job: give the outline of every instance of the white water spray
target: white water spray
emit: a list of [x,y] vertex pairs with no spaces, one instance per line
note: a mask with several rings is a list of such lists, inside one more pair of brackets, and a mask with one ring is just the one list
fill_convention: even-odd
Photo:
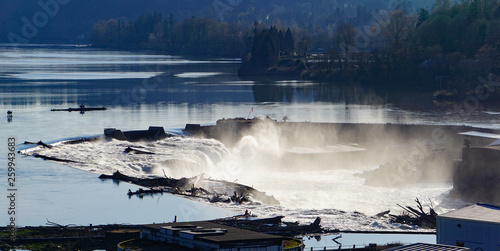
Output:
[[[245,136],[234,146],[229,149],[218,141],[210,139],[200,139],[185,137],[175,137],[153,142],[139,142],[133,143],[114,140],[101,140],[76,144],[60,144],[50,149],[37,147],[23,152],[27,154],[34,153],[75,161],[67,165],[89,172],[111,174],[116,171],[133,176],[167,176],[176,178],[191,177],[204,173],[206,178],[233,181],[250,186],[274,196],[281,202],[281,206],[277,207],[251,205],[217,204],[222,207],[237,211],[247,209],[262,217],[281,215],[285,215],[287,221],[298,221],[309,223],[317,216],[321,216],[326,227],[356,230],[408,230],[404,226],[389,223],[388,219],[377,219],[369,217],[387,209],[398,212],[397,204],[413,206],[415,197],[428,198],[439,212],[447,211],[463,205],[462,201],[449,200],[446,196],[452,185],[446,182],[414,184],[403,187],[374,187],[365,185],[364,178],[359,175],[364,171],[377,168],[380,162],[353,168],[339,168],[338,163],[334,166],[329,164],[330,158],[311,159],[296,161],[297,156],[289,153],[291,149],[303,149],[306,153],[313,145],[322,149],[335,149],[315,140],[311,135],[303,135],[303,140],[291,139],[283,137],[281,129],[269,123],[262,123],[253,128],[252,132]],[[128,147],[154,153],[150,155],[131,154],[123,151]],[[336,153],[338,162],[348,161],[358,155],[349,155],[347,159]]]

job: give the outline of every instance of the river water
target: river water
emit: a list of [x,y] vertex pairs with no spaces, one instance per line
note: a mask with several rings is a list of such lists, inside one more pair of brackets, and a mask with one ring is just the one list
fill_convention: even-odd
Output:
[[[0,187],[7,194],[7,138],[16,138],[16,151],[31,148],[24,141],[52,143],[71,138],[101,135],[104,128],[118,128],[122,130],[136,130],[162,125],[168,132],[179,134],[186,123],[211,124],[221,118],[244,117],[270,117],[277,120],[323,122],[445,124],[500,128],[500,110],[457,104],[437,104],[425,92],[401,90],[374,90],[357,86],[327,85],[315,82],[292,79],[240,79],[236,74],[240,61],[236,59],[218,58],[195,58],[159,55],[137,52],[105,51],[68,45],[27,45],[20,47],[0,44],[0,112],[3,117],[8,109],[14,113],[11,122],[5,117],[0,122],[0,159],[3,172]],[[247,139],[231,149],[212,141],[187,139],[183,136],[165,144],[176,148],[164,149],[165,153],[196,163],[198,167],[187,172],[171,170],[172,175],[195,175],[206,172],[210,177],[232,179],[275,196],[282,203],[278,208],[255,204],[245,206],[221,204],[212,205],[170,195],[127,198],[126,191],[138,189],[132,184],[98,180],[98,174],[119,170],[134,175],[153,174],[162,175],[159,168],[153,171],[119,159],[106,157],[115,147],[106,144],[82,145],[76,148],[58,150],[60,154],[89,161],[86,165],[64,165],[21,155],[16,155],[16,223],[20,226],[45,224],[49,221],[65,224],[90,224],[171,222],[176,215],[180,221],[202,220],[239,214],[248,209],[259,216],[286,215],[285,220],[311,223],[317,215],[322,217],[324,226],[349,230],[417,230],[389,222],[385,219],[375,219],[370,216],[387,209],[397,210],[396,204],[412,205],[414,197],[429,198],[438,211],[444,212],[463,206],[463,202],[448,198],[447,194],[452,187],[450,181],[411,185],[403,188],[365,186],[359,170],[328,170],[310,171],[309,167],[287,173],[267,166],[263,169],[243,164],[275,150],[271,141],[265,136]],[[109,110],[84,113],[50,112],[56,108],[77,107],[81,104],[88,106],[106,106]],[[0,225],[9,224],[8,208],[4,207]],[[226,170],[226,176],[218,176],[220,169]],[[213,152],[222,153],[214,159]]]

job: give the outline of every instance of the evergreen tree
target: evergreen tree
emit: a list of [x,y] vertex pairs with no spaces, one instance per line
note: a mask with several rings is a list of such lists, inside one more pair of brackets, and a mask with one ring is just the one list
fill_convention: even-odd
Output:
[[418,10],[418,18],[416,26],[418,27],[419,26],[428,19],[430,15],[428,11],[426,9],[422,8]]
[[282,31],[281,29],[278,33],[278,37],[277,38],[278,42],[279,56],[281,56],[285,54],[286,49],[284,36]]
[[266,67],[274,65],[277,61],[278,57],[278,50],[276,42],[276,36],[275,32],[277,32],[275,28],[271,27],[269,30],[267,29],[262,30],[255,38],[251,53],[252,57],[252,63],[257,66],[262,67]]
[[294,53],[295,51],[295,45],[293,36],[291,31],[290,28],[288,28],[285,34],[285,50],[286,54],[290,55]]

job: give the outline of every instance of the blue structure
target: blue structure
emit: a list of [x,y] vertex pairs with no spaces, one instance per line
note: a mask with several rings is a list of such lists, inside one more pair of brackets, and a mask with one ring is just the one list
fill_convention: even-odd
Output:
[[455,211],[440,215],[437,218],[437,243],[441,244],[461,246],[469,248],[476,251],[496,250],[500,250],[500,206],[491,205],[489,204],[479,203]]

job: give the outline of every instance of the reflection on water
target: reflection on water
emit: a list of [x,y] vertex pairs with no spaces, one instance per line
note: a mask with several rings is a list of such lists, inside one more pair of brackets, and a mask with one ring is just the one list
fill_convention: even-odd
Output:
[[[270,116],[280,120],[285,116],[295,121],[338,122],[464,124],[500,128],[499,110],[490,109],[479,109],[472,111],[457,110],[455,106],[436,106],[429,93],[367,88],[360,85],[336,85],[297,80],[267,79],[241,80],[236,74],[239,60],[205,58],[192,60],[180,57],[116,51],[100,51],[90,48],[77,48],[67,45],[13,47],[8,45],[0,46],[0,109],[26,110],[74,107],[83,104],[87,106],[105,106],[113,109],[105,113],[117,119],[124,114],[144,114],[138,117],[149,122],[153,120],[148,113],[155,110],[155,116],[163,119],[160,124],[211,123],[222,117]],[[112,122],[118,127],[121,123]],[[57,66],[58,61],[65,63]]]
[[279,82],[275,83],[271,82],[269,83],[255,84],[252,88],[256,102],[275,102],[294,103],[299,102],[303,103],[310,102],[325,102],[341,104],[347,104],[370,105],[375,106],[387,104],[389,101],[379,96],[374,92],[360,87],[352,86],[333,85],[327,84],[322,84],[311,82]]
[[[480,110],[464,114],[448,108],[436,109],[431,99],[421,93],[403,94],[395,90],[375,90],[353,85],[332,85],[294,80],[242,80],[235,74],[240,62],[226,59],[191,59],[141,53],[99,51],[88,48],[83,49],[67,46],[33,46],[18,48],[0,45],[0,115],[5,116],[7,110],[13,110],[13,118],[0,120],[1,142],[6,142],[5,137],[15,136],[18,142],[43,140],[49,142],[67,138],[102,134],[104,128],[113,127],[125,130],[145,129],[150,126],[163,126],[169,130],[178,130],[188,123],[212,124],[219,118],[267,116],[280,120],[285,116],[292,121],[375,123],[406,123],[467,124],[485,127],[500,128],[499,110]],[[19,158],[21,192],[20,196],[21,224],[44,224],[45,218],[62,224],[113,223],[102,219],[106,216],[117,222],[131,214],[135,215],[146,207],[153,217],[137,216],[129,221],[138,223],[143,219],[147,223],[157,217],[159,221],[170,221],[174,215],[181,213],[189,215],[193,204],[181,203],[185,208],[171,208],[167,203],[179,203],[163,197],[151,199],[148,203],[124,202],[120,196],[126,197],[127,184],[107,191],[111,184],[99,182],[95,176],[52,163],[30,158]],[[77,107],[81,104],[89,106],[107,106],[110,110],[84,113],[50,112],[52,108]],[[0,144],[0,160],[4,160],[7,150]],[[225,215],[228,211],[217,211],[209,215]],[[6,218],[1,218],[0,225],[5,223]],[[109,201],[105,196],[115,198]],[[87,207],[89,202],[95,206]],[[114,213],[121,210],[121,214]]]
[[29,73],[15,74],[10,74],[9,77],[14,78],[28,80],[92,80],[117,79],[145,79],[157,76],[161,74],[160,72],[147,72],[143,73],[131,72],[81,72],[59,73],[33,72]]
[[224,73],[212,72],[190,72],[188,73],[183,73],[174,75],[175,77],[184,78],[197,78],[210,77],[220,75]]

